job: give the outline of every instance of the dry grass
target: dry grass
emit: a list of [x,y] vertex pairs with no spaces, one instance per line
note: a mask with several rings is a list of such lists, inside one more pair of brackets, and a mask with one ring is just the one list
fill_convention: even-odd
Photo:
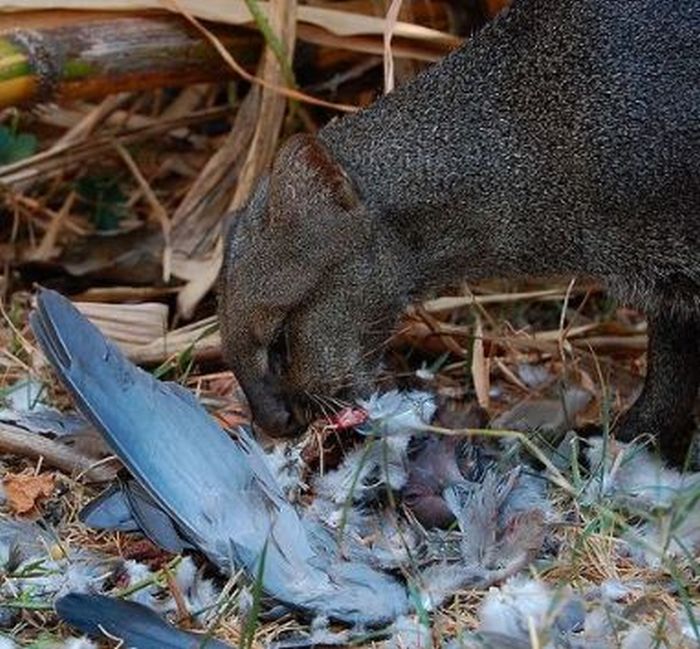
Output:
[[[34,154],[0,168],[1,197],[0,242],[0,397],[28,377],[44,386],[48,401],[62,410],[71,403],[38,354],[26,321],[37,282],[73,294],[83,310],[135,360],[187,384],[224,421],[237,424],[248,416],[234,379],[222,366],[210,289],[220,261],[219,228],[227,209],[244,201],[257,174],[268,166],[277,144],[292,132],[317,129],[336,113],[329,106],[366,106],[381,86],[380,57],[390,41],[398,53],[422,62],[435,57],[435,42],[450,43],[447,5],[438,0],[409,3],[411,13],[390,22],[393,40],[371,1],[305,3],[302,23],[290,23],[288,2],[265,3],[269,22],[288,54],[295,48],[295,27],[310,62],[294,87],[270,48],[262,57],[256,73],[262,87],[239,80],[124,93],[99,100],[0,112],[0,125],[14,132],[35,134],[39,141]],[[597,286],[562,279],[515,284],[496,281],[460,288],[411,311],[390,344],[395,376],[413,375],[422,363],[435,371],[429,388],[455,400],[478,401],[494,417],[525,397],[539,398],[560,380],[586,388],[594,397],[580,417],[580,423],[597,421],[609,404],[613,417],[631,402],[644,373],[645,326],[639,315],[611,304]],[[658,619],[679,604],[665,584],[682,576],[687,592],[697,599],[700,581],[693,567],[643,569],[616,553],[619,529],[595,524],[605,513],[581,509],[566,487],[557,492],[557,507],[574,521],[555,532],[561,551],[555,563],[530,569],[540,578],[555,585],[568,583],[584,589],[613,578],[645,585],[628,603],[637,616]],[[98,491],[82,477],[59,471],[56,494],[37,511],[58,528],[63,549],[87,548],[114,558],[134,555],[133,539],[121,534],[97,534],[78,523],[77,512]],[[483,592],[467,591],[431,618],[435,640],[475,626]],[[226,587],[216,635],[238,646],[242,627],[235,604],[244,582],[234,577]],[[46,634],[65,634],[50,611],[26,609],[13,632],[27,644]],[[304,626],[290,616],[257,627],[255,647]],[[181,0],[167,4],[170,11],[187,13],[192,21],[213,17],[194,10],[205,4],[222,11],[239,11],[246,3],[194,3]],[[47,460],[7,453],[0,456],[0,471],[38,470]],[[517,370],[524,363],[547,370],[552,380],[537,388],[528,388]],[[313,93],[321,102],[290,104],[285,97],[302,98]],[[215,34],[197,23],[221,52],[227,52]],[[166,589],[174,589],[163,569],[158,575]],[[344,11],[325,15],[319,5]],[[333,21],[334,30],[323,31],[323,21]],[[354,35],[344,43],[343,30]],[[412,19],[426,29],[411,28]]]

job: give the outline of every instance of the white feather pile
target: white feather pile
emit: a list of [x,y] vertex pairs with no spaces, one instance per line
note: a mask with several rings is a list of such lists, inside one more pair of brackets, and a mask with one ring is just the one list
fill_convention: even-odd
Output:
[[[474,649],[478,647],[514,647],[526,649],[533,646],[533,635],[539,648],[550,649],[565,647],[572,649],[651,649],[658,646],[658,626],[646,626],[630,622],[623,606],[599,597],[605,589],[601,586],[584,595],[575,594],[569,587],[556,591],[540,582],[522,576],[507,580],[501,587],[490,589],[480,608],[478,632],[466,635],[458,646]],[[697,646],[695,635],[691,628],[686,629],[683,624],[687,617],[686,612],[680,609],[667,615],[665,628],[666,640],[662,645],[679,649],[690,649]],[[612,591],[617,596],[627,587],[619,583]]]
[[[175,580],[184,598],[189,613],[199,617],[207,618],[208,614],[212,613],[222,590],[210,579],[204,578],[201,571],[197,567],[191,557],[187,556],[182,559],[178,565],[175,574]],[[177,606],[173,598],[169,598],[170,606],[163,612],[177,612]]]
[[390,630],[392,634],[390,638],[385,641],[383,645],[384,649],[429,649],[433,646],[430,629],[420,622],[416,616],[401,616],[395,620]]
[[652,631],[646,627],[638,626],[634,625],[625,636],[620,649],[655,649],[660,645],[656,640]]
[[643,588],[643,584],[639,582],[624,583],[616,579],[609,579],[602,582],[599,587],[591,592],[591,596],[598,597],[603,601],[616,602],[621,601],[630,596],[636,590]]
[[[357,403],[368,412],[368,421],[361,427],[361,432],[374,437],[368,442],[347,454],[338,468],[316,479],[314,486],[317,498],[337,505],[365,502],[385,490],[398,491],[406,484],[408,466],[407,451],[411,436],[420,431],[433,417],[436,407],[434,399],[429,393],[416,391],[402,392],[394,390],[381,394],[376,393],[368,399]],[[326,522],[334,516],[327,511],[324,515]]]
[[302,449],[299,445],[288,443],[277,443],[272,447],[271,451],[267,453],[266,457],[270,465],[271,471],[276,478],[281,489],[290,500],[294,501],[302,487],[302,478],[304,471],[304,462],[301,456]]
[[637,557],[643,563],[652,567],[660,566],[665,556],[693,558],[700,547],[700,500],[688,505],[692,508],[686,515],[682,513],[682,507],[674,508],[669,511],[655,514],[653,518],[626,536],[633,547],[633,556]]
[[338,468],[318,477],[315,482],[315,491],[318,497],[335,504],[358,503],[367,500],[388,488],[393,491],[399,491],[406,483],[408,463],[407,450],[411,435],[394,435],[371,440],[347,454]]
[[[3,580],[0,586],[0,601],[28,597],[35,599],[52,600],[70,593],[102,593],[106,582],[120,570],[127,576],[129,586],[144,584],[129,595],[129,599],[164,614],[177,611],[177,604],[171,595],[163,596],[162,588],[153,581],[153,573],[146,565],[132,560],[120,562],[84,550],[68,551],[65,556],[54,559],[49,551],[51,536],[34,523],[0,519],[0,568],[6,563],[9,555],[16,554],[12,547],[19,547],[21,563],[12,570],[15,575],[25,575]],[[190,613],[206,618],[213,609],[221,592],[212,580],[204,578],[190,557],[185,557],[178,564],[174,576]],[[92,649],[94,645],[83,639],[74,639],[60,645],[72,649]],[[10,624],[18,609],[3,609],[0,604],[0,624]]]
[[[44,545],[41,541],[48,541],[48,534],[32,523],[17,522],[27,543],[19,545],[21,562],[13,568],[13,578],[0,580],[0,624],[4,627],[12,626],[20,611],[15,608],[2,607],[2,602],[19,599],[49,601],[72,592],[99,592],[111,571],[107,562],[98,555],[84,550],[79,550],[55,559],[50,555],[48,542]],[[11,552],[12,543],[4,547],[3,552]]]
[[268,649],[308,649],[312,647],[323,646],[351,646],[351,642],[354,638],[352,632],[346,629],[340,630],[333,630],[329,625],[328,619],[324,617],[317,617],[312,620],[309,634],[297,634],[293,633],[279,640],[273,641],[268,645]]
[[666,556],[679,557],[700,550],[700,473],[681,473],[665,466],[660,459],[639,444],[625,444],[596,437],[591,443],[588,455],[593,477],[584,494],[584,502],[591,503],[607,499],[642,519],[638,527],[627,536],[634,556],[643,563],[654,566],[659,565]]
[[374,393],[368,400],[358,400],[358,405],[368,413],[368,421],[360,428],[361,432],[379,436],[408,435],[414,434],[423,430],[425,425],[430,424],[437,407],[433,395],[427,392],[419,391],[404,391],[392,390],[385,393]]
[[71,553],[66,557],[54,559],[48,554],[29,557],[15,572],[20,575],[25,569],[30,576],[17,578],[7,581],[4,587],[0,589],[0,595],[15,597],[22,593],[30,594],[34,598],[44,599],[58,597],[73,592],[99,592],[110,571],[104,558],[90,552],[81,550]]
[[128,595],[127,599],[138,603],[153,609],[157,608],[159,604],[157,597],[160,588],[154,583],[153,574],[149,567],[144,564],[131,560],[127,560],[123,562],[122,568],[128,579],[127,587],[132,588],[140,584],[144,586],[132,592]]
[[554,378],[550,371],[542,364],[519,363],[517,367],[517,372],[520,379],[529,387],[533,389],[538,389],[547,383],[551,382]]
[[63,645],[63,649],[97,649],[97,645],[88,639],[86,638],[72,638],[65,641]]
[[665,466],[661,460],[640,444],[626,444],[598,437],[589,441],[588,457],[593,475],[593,479],[586,491],[587,502],[592,502],[603,496],[611,497],[620,504],[627,504],[644,509],[669,507],[674,503],[678,496],[696,487],[700,487],[700,473],[690,473],[682,474],[676,470]]
[[[191,557],[185,557],[178,563],[173,576],[183,598],[189,613],[205,619],[215,605],[221,591],[212,580],[203,577]],[[177,603],[172,595],[163,596],[162,588],[152,580],[153,572],[144,564],[130,560],[123,562],[123,569],[128,577],[130,587],[144,583],[143,587],[129,594],[128,599],[137,602],[165,615],[179,611]]]
[[686,639],[690,642],[696,642],[700,647],[700,637],[698,637],[698,632],[700,632],[700,604],[692,610],[692,620],[688,611],[684,609],[679,615],[680,631],[684,639]]
[[507,581],[504,585],[499,588],[492,587],[482,604],[479,615],[480,623],[478,629],[482,632],[499,634],[515,638],[528,638],[531,624],[536,629],[547,628],[553,624],[552,614],[554,611],[552,591],[541,582],[525,578],[518,577]]

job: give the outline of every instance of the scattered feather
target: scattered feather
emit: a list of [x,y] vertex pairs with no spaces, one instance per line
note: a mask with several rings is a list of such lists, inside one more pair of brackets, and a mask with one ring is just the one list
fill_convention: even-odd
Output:
[[[205,619],[212,613],[221,593],[221,588],[217,586],[213,580],[205,578],[202,570],[198,569],[191,557],[187,556],[179,562],[175,571],[175,581],[183,597],[188,612],[197,619]],[[158,607],[163,613],[177,612],[177,604],[173,598],[169,597],[166,602]]]
[[660,459],[639,444],[625,444],[602,438],[593,438],[587,453],[593,476],[584,493],[584,501],[590,504],[607,499],[640,519],[640,523],[627,534],[627,538],[638,560],[648,565],[657,566],[667,557],[691,557],[700,547],[700,473],[681,473],[674,469],[666,467]]
[[[540,581],[523,577],[514,577],[499,587],[492,587],[482,603],[479,612],[479,626],[475,633],[466,633],[457,641],[450,642],[449,647],[469,649],[530,649],[535,646],[545,649],[646,649],[659,646],[658,629],[633,622],[621,606],[589,593],[585,597],[574,592],[570,586],[554,589]],[[686,642],[681,630],[684,611],[678,610],[666,616],[668,636],[662,645],[679,649],[691,649],[694,645]]]
[[609,439],[598,437],[589,440],[588,458],[592,473],[592,479],[586,491],[587,500],[591,502],[603,496],[613,497],[617,502],[644,509],[652,509],[658,507],[670,507],[679,495],[700,486],[700,473],[681,473],[674,469],[666,467],[661,459],[651,453],[641,444],[626,444]]
[[383,645],[384,649],[429,649],[433,644],[430,629],[416,617],[400,616],[390,628],[391,637],[386,640]]
[[327,618],[320,617],[313,620],[311,626],[310,633],[304,634],[290,634],[279,640],[270,643],[268,649],[310,649],[314,647],[333,646],[349,646],[353,639],[353,633],[348,630],[334,631],[330,629]]
[[425,608],[431,611],[447,600],[458,591],[468,587],[487,587],[503,580],[524,568],[542,547],[545,528],[544,513],[536,508],[515,513],[507,513],[504,505],[518,478],[518,471],[504,477],[491,470],[477,486],[465,484],[446,490],[446,501],[454,513],[460,532],[460,556],[457,562],[444,561],[426,568],[421,575],[421,599]]
[[535,365],[528,363],[519,363],[517,366],[517,374],[521,381],[528,387],[533,389],[537,389],[550,382],[553,377],[549,370],[542,365]]
[[543,582],[522,578],[513,578],[499,588],[491,588],[480,610],[480,620],[479,631],[483,633],[498,633],[515,638],[528,639],[531,624],[538,630],[545,630],[551,627],[567,630],[581,629],[584,623],[585,613],[579,605],[570,610],[566,608],[570,593],[553,593]]
[[97,645],[91,641],[85,638],[72,638],[65,641],[64,645],[64,649],[97,649]]
[[404,391],[392,390],[384,393],[374,393],[368,400],[358,400],[358,405],[367,412],[368,420],[358,430],[364,434],[377,436],[410,435],[424,430],[425,426],[431,422],[437,408],[433,395],[429,393],[420,391]]
[[410,435],[394,435],[390,437],[376,438],[348,453],[338,468],[318,477],[314,483],[314,488],[318,498],[337,504],[354,503],[366,501],[387,489],[398,491],[405,485],[408,475],[408,466],[407,451],[410,440]]
[[39,381],[30,378],[25,380],[19,381],[3,391],[2,399],[9,410],[0,410],[0,420],[4,421],[4,417],[8,416],[11,413],[24,413],[24,414],[43,411],[47,408],[41,399],[45,391],[45,386]]
[[304,462],[302,456],[302,448],[296,445],[290,444],[279,443],[272,446],[272,450],[266,455],[271,471],[275,477],[280,488],[287,497],[291,500],[295,499],[298,495],[305,468]]
[[209,638],[205,635],[182,631],[172,626],[149,608],[138,603],[95,595],[69,594],[56,601],[56,610],[60,618],[82,632],[96,638],[107,637],[121,639],[127,647],[138,647],[138,649],[193,649],[204,646],[214,649],[231,649],[229,645],[218,640]]

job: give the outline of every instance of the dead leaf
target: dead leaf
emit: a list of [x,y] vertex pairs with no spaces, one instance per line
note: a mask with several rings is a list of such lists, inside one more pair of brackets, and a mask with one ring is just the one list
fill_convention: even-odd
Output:
[[395,27],[398,21],[399,12],[401,8],[402,0],[392,0],[386,15],[386,23],[383,36],[384,52],[383,51],[384,67],[384,91],[387,95],[394,90],[394,62],[391,47],[391,43]]
[[3,479],[4,490],[11,510],[18,514],[26,514],[36,507],[40,500],[48,497],[52,494],[55,483],[55,476],[51,473],[43,473],[39,475],[22,473],[18,474],[8,474]]
[[472,362],[471,367],[474,386],[479,406],[488,411],[490,400],[489,394],[490,388],[490,384],[489,359],[485,357],[483,339],[483,328],[481,319],[477,314],[473,346]]
[[[0,11],[4,12],[52,9],[115,11],[137,11],[165,9],[176,12],[183,10],[199,19],[235,25],[249,24],[254,21],[244,0],[210,0],[203,2],[192,0],[180,0],[176,3],[171,0],[63,0],[59,1],[35,0],[0,2]],[[336,8],[302,5],[296,10],[298,22],[319,27],[337,36],[348,37],[363,35],[383,35],[386,28],[386,19],[379,17],[345,11]],[[420,42],[431,42],[454,47],[460,39],[451,34],[420,25],[397,21],[393,28],[393,36]],[[258,0],[259,9],[270,19],[273,3],[263,0]]]

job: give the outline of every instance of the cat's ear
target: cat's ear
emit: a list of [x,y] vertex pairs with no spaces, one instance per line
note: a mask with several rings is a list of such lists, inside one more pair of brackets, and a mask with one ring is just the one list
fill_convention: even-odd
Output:
[[342,218],[360,204],[360,198],[351,179],[323,144],[314,136],[307,134],[298,134],[291,137],[278,152],[271,172],[267,216],[269,223],[295,225],[295,220],[300,218],[321,219]]

